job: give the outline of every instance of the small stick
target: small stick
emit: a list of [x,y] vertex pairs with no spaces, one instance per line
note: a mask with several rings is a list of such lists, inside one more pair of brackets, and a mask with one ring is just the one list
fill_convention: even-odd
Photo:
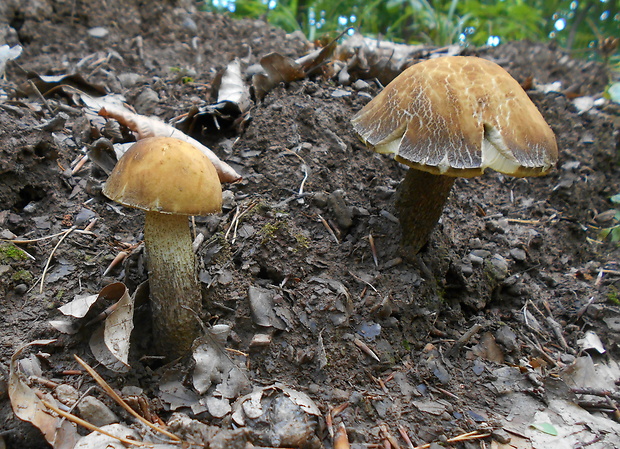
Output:
[[467,332],[460,337],[452,347],[448,351],[446,355],[449,357],[453,355],[458,351],[475,335],[484,327],[481,324],[477,323],[470,328]]
[[369,242],[372,254],[375,267],[378,267],[378,260],[376,248],[374,238],[371,232],[368,237]]
[[50,113],[54,112],[47,100],[42,94],[32,80],[28,80],[29,85],[33,90],[35,94],[43,103],[45,107]]
[[71,172],[71,174],[72,176],[78,173],[83,167],[88,160],[88,155],[84,155],[77,163],[73,168]]
[[399,425],[398,429],[401,436],[405,441],[406,442],[409,449],[414,449],[414,446],[405,428],[401,425]]
[[78,362],[94,379],[105,391],[118,404],[138,420],[152,429],[163,434],[172,439],[175,440],[176,444],[180,443],[181,439],[177,436],[155,425],[147,420],[139,414],[122,399],[97,372],[78,356],[74,354],[74,357]]
[[121,250],[110,263],[102,275],[102,276],[106,276],[112,269],[123,261],[128,257],[129,253],[129,252],[128,252],[124,250]]
[[[461,442],[474,439],[479,439],[488,437],[492,434],[489,433],[485,434],[479,434],[477,430],[475,431],[466,433],[446,440],[446,442],[450,443],[455,442]],[[413,449],[427,449],[431,447],[432,443],[426,444],[414,447]]]
[[324,226],[337,244],[340,244],[339,240],[334,232],[330,226],[324,218],[319,214],[318,213],[318,218],[320,219]]
[[142,447],[152,447],[152,444],[129,439],[122,437],[118,437],[72,414],[64,411],[44,400],[42,400],[43,405],[44,405],[48,408],[64,418],[89,430],[98,432],[105,435],[118,440],[124,444]]
[[357,276],[349,270],[348,271],[348,272],[352,277],[361,282],[364,283],[371,288],[374,292],[378,293],[378,291],[373,285],[368,282]]
[[350,445],[348,439],[346,428],[343,422],[340,422],[333,437],[333,449],[349,449]]
[[[65,230],[58,233],[47,236],[34,239],[23,240],[15,239],[0,239],[0,241],[4,241],[9,242],[16,244],[26,244],[33,243],[49,239],[65,234],[70,230]],[[87,235],[95,236],[95,234],[85,229],[86,230],[73,229],[72,233],[73,232],[80,234]],[[90,223],[94,224],[94,220],[93,222]]]
[[53,256],[55,252],[59,246],[69,234],[75,230],[77,226],[73,226],[64,233],[55,246],[49,256],[43,271],[40,281],[40,286],[39,293],[42,294],[43,292],[45,277],[49,268],[50,263]]
[[389,432],[389,428],[386,424],[382,424],[378,427],[380,427],[381,432],[386,440],[387,440],[393,449],[400,449],[400,444],[399,446],[398,442],[394,436]]
[[364,342],[357,338],[353,338],[353,343],[364,352],[364,353],[372,358],[378,362],[380,362],[380,361],[379,357],[375,354],[375,352],[370,349]]

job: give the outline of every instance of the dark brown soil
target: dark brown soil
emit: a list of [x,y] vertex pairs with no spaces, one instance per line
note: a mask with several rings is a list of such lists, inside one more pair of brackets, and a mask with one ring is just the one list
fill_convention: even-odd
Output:
[[[511,412],[491,385],[499,367],[510,365],[541,374],[543,391],[546,379],[559,378],[583,352],[578,340],[590,329],[600,337],[608,352],[594,356],[598,363],[613,363],[619,354],[620,326],[612,326],[618,316],[617,282],[620,278],[617,243],[599,239],[599,229],[615,225],[610,197],[620,192],[618,107],[610,104],[579,114],[567,92],[600,97],[612,76],[602,64],[574,58],[546,44],[520,42],[466,52],[496,61],[522,83],[532,76],[537,85],[561,81],[561,92],[528,91],[556,135],[561,157],[556,169],[542,178],[515,179],[494,173],[456,181],[439,225],[418,258],[400,253],[400,227],[394,219],[395,193],[406,168],[365,148],[354,135],[349,119],[379,91],[371,79],[367,89],[358,90],[318,75],[275,88],[252,107],[242,129],[231,129],[203,139],[216,153],[239,171],[244,180],[224,188],[229,199],[221,216],[196,218],[197,231],[208,236],[199,253],[205,315],[210,323],[230,323],[233,333],[226,346],[248,353],[246,373],[255,387],[279,382],[309,394],[326,416],[330,409],[348,401],[350,406],[340,415],[354,444],[384,444],[378,425],[384,422],[405,448],[397,429],[401,425],[419,445],[480,429],[499,428]],[[95,217],[94,235],[71,234],[55,249],[42,294],[37,283],[58,238],[21,245],[34,259],[17,257],[7,243],[0,243],[0,439],[13,448],[46,447],[38,430],[14,417],[6,386],[11,355],[21,346],[37,339],[58,339],[44,348],[43,376],[86,390],[93,382],[88,376],[61,377],[60,371],[77,368],[73,353],[96,365],[88,346],[88,332],[67,337],[50,326],[49,320],[59,315],[57,308],[80,294],[95,293],[111,282],[122,281],[133,291],[146,277],[144,253],[137,249],[120,267],[103,277],[104,270],[124,245],[141,242],[144,213],[115,206],[99,192],[106,176],[90,164],[73,176],[69,167],[95,139],[81,108],[74,105],[71,90],[49,95],[47,106],[29,90],[25,70],[41,75],[81,73],[88,82],[121,94],[142,113],[168,120],[188,112],[192,105],[210,103],[215,73],[237,57],[245,69],[273,50],[296,59],[306,53],[309,43],[259,21],[234,21],[223,16],[197,12],[187,5],[137,1],[91,2],[42,1],[10,2],[0,10],[0,43],[21,44],[25,50],[0,83],[7,96],[0,101],[0,238],[34,239],[51,235],[75,225],[81,230]],[[155,361],[140,358],[149,352],[148,310],[142,307],[136,324],[130,374],[120,376],[102,367],[97,368],[114,387],[141,386],[164,422],[170,415],[158,399],[159,372]],[[274,292],[283,329],[265,328],[254,324],[248,298],[250,286]],[[504,362],[472,351],[485,337],[495,340]],[[415,399],[441,402],[444,411],[434,415],[412,405]],[[619,433],[600,434],[599,447],[620,447]],[[272,334],[269,347],[249,349],[254,334]],[[477,323],[482,329],[454,351],[455,341]],[[131,72],[141,75],[136,85],[124,86],[117,76]],[[564,348],[545,317],[558,322],[569,348]],[[378,354],[379,363],[360,350],[354,339],[361,339]],[[316,433],[325,447],[332,447],[323,419]],[[102,39],[88,36],[88,28],[105,26],[110,33]],[[48,122],[62,112],[68,115],[65,125],[53,128]],[[540,322],[539,330],[523,319],[526,310]],[[236,212],[245,210],[255,205],[231,230]],[[198,418],[209,424],[231,425],[202,414]],[[543,392],[536,402],[543,410],[551,393]],[[149,103],[138,99],[147,88],[155,94]],[[475,440],[457,447],[484,447]],[[192,83],[181,83],[179,73],[192,77]],[[376,248],[377,265],[372,258],[371,241]],[[531,363],[544,360],[542,369]]]

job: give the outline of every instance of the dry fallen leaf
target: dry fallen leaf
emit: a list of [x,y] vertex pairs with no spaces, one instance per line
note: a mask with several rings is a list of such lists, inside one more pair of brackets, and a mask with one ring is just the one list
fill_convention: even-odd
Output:
[[[11,357],[9,383],[9,395],[14,414],[20,419],[31,423],[41,431],[47,441],[52,445],[54,449],[70,449],[74,447],[78,437],[76,426],[70,422],[49,414],[47,408],[35,393],[27,384],[23,379],[23,375],[19,370],[17,366],[18,358],[27,347],[34,345],[46,345],[56,340],[36,340],[19,348]],[[54,400],[50,398],[47,400]]]
[[107,286],[100,292],[100,296],[104,296],[109,299],[116,300],[115,308],[112,312],[106,319],[104,324],[91,336],[90,343],[91,350],[96,359],[109,369],[118,372],[127,372],[130,368],[128,361],[131,333],[134,326],[133,320],[134,302],[134,297],[130,296],[126,287],[123,283],[114,283]]

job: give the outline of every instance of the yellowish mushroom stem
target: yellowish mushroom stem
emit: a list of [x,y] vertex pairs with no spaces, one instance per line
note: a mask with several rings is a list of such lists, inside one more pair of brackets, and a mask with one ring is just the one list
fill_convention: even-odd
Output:
[[200,335],[200,325],[198,319],[201,313],[202,301],[201,289],[197,277],[195,259],[187,216],[166,214],[155,212],[147,212],[145,223],[145,242],[148,260],[149,284],[153,322],[153,332],[155,347],[159,354],[165,355],[169,360],[189,354],[193,341]]
[[405,251],[411,255],[415,255],[426,244],[433,229],[438,222],[449,194],[456,178],[449,176],[437,175],[414,169],[409,169],[400,187],[396,204],[402,231],[402,241]]

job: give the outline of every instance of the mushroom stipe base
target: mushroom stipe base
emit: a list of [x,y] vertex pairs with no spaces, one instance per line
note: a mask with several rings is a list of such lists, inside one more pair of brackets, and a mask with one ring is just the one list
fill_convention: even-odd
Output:
[[400,186],[396,204],[402,231],[402,244],[406,252],[412,256],[418,253],[428,240],[433,228],[439,220],[452,187],[455,181],[455,177],[440,175],[436,175],[416,169],[409,169],[406,174]]

